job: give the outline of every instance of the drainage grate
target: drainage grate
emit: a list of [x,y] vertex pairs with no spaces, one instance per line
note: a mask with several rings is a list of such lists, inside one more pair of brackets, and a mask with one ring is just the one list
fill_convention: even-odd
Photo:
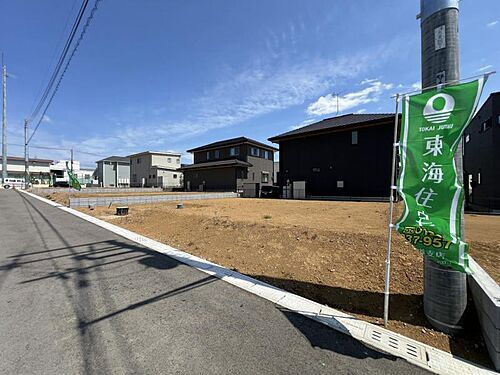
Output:
[[420,362],[425,365],[427,364],[426,353],[425,348],[406,339],[387,330],[368,326],[366,330],[364,338],[366,342],[377,348],[384,350],[394,355],[401,356],[407,359]]

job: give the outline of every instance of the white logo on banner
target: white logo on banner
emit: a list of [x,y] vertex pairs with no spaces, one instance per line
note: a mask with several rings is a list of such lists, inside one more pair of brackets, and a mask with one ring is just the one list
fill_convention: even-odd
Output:
[[[455,100],[451,95],[440,93],[430,98],[426,104],[423,111],[423,115],[427,121],[438,124],[447,121],[450,117],[453,110],[455,106]],[[446,101],[442,109],[438,110],[434,109],[434,101],[440,98]]]

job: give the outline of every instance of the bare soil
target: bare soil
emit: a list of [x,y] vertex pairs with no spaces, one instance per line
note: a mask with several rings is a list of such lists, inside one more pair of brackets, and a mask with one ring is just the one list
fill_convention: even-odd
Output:
[[[94,210],[82,209],[82,211],[170,245],[324,304],[355,315],[372,323],[381,324],[383,313],[384,267],[387,235],[387,203],[335,202],[242,199],[238,198],[185,202],[184,209],[176,209],[174,202],[152,205],[131,206],[127,217],[113,217],[113,209],[99,207]],[[469,313],[472,327],[463,337],[451,337],[432,329],[424,317],[422,300],[423,286],[422,256],[401,237],[395,233],[393,246],[389,329],[486,366],[491,366],[473,309]],[[500,275],[500,217],[466,215],[467,237],[471,245],[471,255],[499,282]]]

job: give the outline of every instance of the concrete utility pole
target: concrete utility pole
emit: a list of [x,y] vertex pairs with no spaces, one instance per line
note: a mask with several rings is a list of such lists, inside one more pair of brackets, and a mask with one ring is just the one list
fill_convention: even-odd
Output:
[[29,173],[29,161],[28,140],[28,120],[24,120],[24,146],[25,176],[25,188],[26,190],[29,186],[29,180],[30,182]]
[[[7,125],[6,102],[6,94],[7,96],[6,88],[7,72],[6,67],[7,66],[3,65],[2,70],[2,75],[3,97],[2,123],[2,180],[3,184],[8,176],[7,171]],[[3,59],[3,53],[2,55],[2,61]]]
[[[421,12],[418,17],[421,21],[421,41],[422,53],[421,60],[422,85],[423,89],[437,85],[453,83],[459,81],[459,45],[458,28],[459,0],[421,0]],[[444,332],[451,334],[461,332],[464,328],[464,314],[467,303],[467,291],[466,274],[456,271],[433,262],[429,257],[424,256],[424,312],[431,325]],[[460,142],[455,158],[456,167],[459,180],[463,182],[462,142]],[[463,224],[463,210],[462,212],[462,226]]]

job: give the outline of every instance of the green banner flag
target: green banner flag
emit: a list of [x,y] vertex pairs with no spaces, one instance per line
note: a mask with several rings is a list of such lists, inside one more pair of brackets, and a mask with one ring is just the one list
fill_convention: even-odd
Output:
[[69,177],[69,183],[70,187],[72,187],[78,190],[81,190],[81,185],[77,178],[76,177],[73,172],[68,166],[68,162],[66,162],[67,173]]
[[461,214],[464,198],[463,185],[459,182],[454,157],[464,130],[469,123],[477,107],[484,83],[484,78],[475,81],[429,90],[417,95],[403,97],[403,120],[401,129],[399,146],[400,154],[400,170],[397,189],[404,201],[405,208],[402,216],[396,224],[396,228],[409,242],[436,262],[462,272],[470,272],[468,264],[468,244],[462,240],[462,219]]

